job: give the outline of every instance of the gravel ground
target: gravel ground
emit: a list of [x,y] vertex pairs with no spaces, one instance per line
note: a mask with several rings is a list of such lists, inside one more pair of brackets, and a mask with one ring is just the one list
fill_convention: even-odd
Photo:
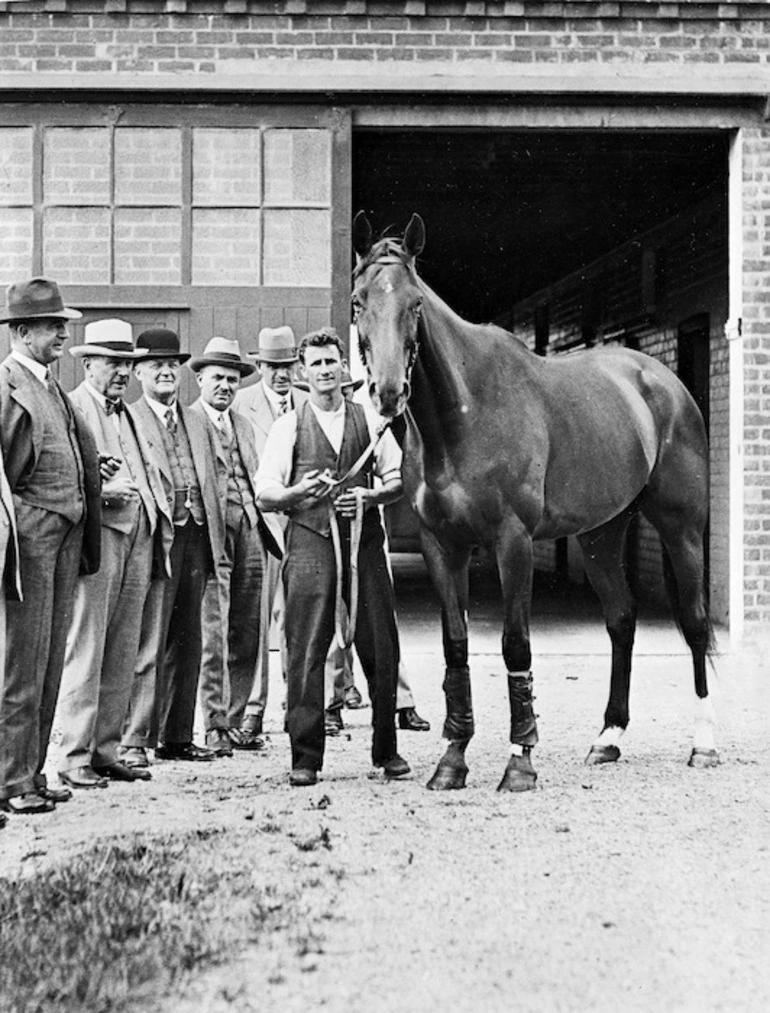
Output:
[[[155,764],[153,782],[81,794],[52,816],[12,820],[0,836],[0,875],[28,874],[81,849],[100,837],[208,826],[254,827],[254,846],[264,850],[266,874],[312,878],[306,926],[292,928],[192,980],[182,993],[158,998],[152,1009],[168,1013],[295,1011],[442,1013],[448,1008],[494,1013],[514,1007],[527,1011],[763,1011],[770,1008],[770,890],[768,665],[759,651],[719,657],[714,690],[722,765],[708,772],[688,769],[693,697],[689,660],[673,628],[650,619],[640,630],[632,695],[632,721],[618,765],[588,769],[581,762],[601,723],[607,692],[607,638],[591,608],[563,621],[558,601],[534,622],[535,674],[541,742],[533,757],[540,776],[538,791],[502,797],[495,790],[507,760],[507,692],[497,651],[499,632],[495,606],[485,602],[471,638],[477,735],[469,749],[469,785],[463,792],[429,793],[424,787],[441,753],[441,671],[439,626],[423,591],[411,599],[408,588],[400,597],[404,653],[421,712],[434,723],[431,733],[400,733],[400,748],[415,770],[403,783],[385,783],[368,769],[369,710],[346,712],[347,731],[329,742],[323,780],[314,789],[292,789],[287,785],[288,749],[277,699],[271,704],[269,744],[264,754],[243,754],[208,765]],[[320,838],[324,846],[304,849],[296,843]]]

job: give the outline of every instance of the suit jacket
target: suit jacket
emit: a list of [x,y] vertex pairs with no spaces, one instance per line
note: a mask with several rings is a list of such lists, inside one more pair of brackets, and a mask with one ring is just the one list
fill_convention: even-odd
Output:
[[[177,402],[177,409],[187,432],[192,452],[193,462],[201,493],[206,518],[211,555],[212,571],[218,565],[224,551],[225,533],[225,514],[219,492],[215,445],[210,432],[198,413],[194,413]],[[173,516],[174,486],[172,473],[161,429],[163,424],[158,418],[143,396],[131,406],[133,416],[143,437],[145,446],[160,475],[162,489],[169,513]]]
[[[230,414],[236,439],[252,494],[255,494],[254,481],[259,462],[253,429],[243,415],[232,409]],[[204,408],[202,399],[198,398],[190,407],[190,411],[196,412],[204,421],[212,436],[216,454],[220,497],[226,515],[228,476],[229,463],[216,427]],[[283,539],[280,527],[275,525],[274,515],[263,515],[256,505],[255,495],[255,506],[257,514],[257,525],[265,548],[274,556],[281,559]]]
[[18,537],[15,512],[12,494],[3,465],[2,455],[0,455],[0,499],[8,519],[9,529],[5,554],[5,558],[0,561],[0,573],[2,571],[3,589],[7,598],[18,601],[22,600],[21,577],[20,578]]
[[[276,417],[265,393],[262,381],[238,391],[232,407],[247,419],[253,427],[258,457],[262,456],[268,433]],[[293,408],[297,411],[308,399],[308,394],[292,387]]]
[[[13,493],[22,484],[24,477],[33,472],[40,454],[43,440],[41,398],[45,395],[38,380],[13,357],[9,355],[0,365],[0,438],[8,481]],[[96,443],[88,425],[73,407],[72,413],[84,471],[84,521],[83,544],[80,569],[82,574],[93,574],[99,569],[101,546],[101,481]]]
[[[126,405],[126,416],[132,428],[137,441],[149,486],[158,509],[154,548],[153,574],[160,576],[163,572],[170,577],[170,553],[174,535],[173,519],[159,469],[152,457],[150,449],[130,406]],[[97,442],[97,448],[101,448],[103,427],[107,419],[98,402],[90,392],[87,384],[84,380],[70,395],[70,399],[86,420]],[[102,523],[109,523],[109,511],[104,511],[102,515]]]

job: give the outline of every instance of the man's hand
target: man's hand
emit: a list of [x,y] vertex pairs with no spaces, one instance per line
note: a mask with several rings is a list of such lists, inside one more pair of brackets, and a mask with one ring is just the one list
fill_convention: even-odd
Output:
[[102,491],[102,500],[105,506],[119,507],[130,503],[137,500],[139,496],[137,485],[131,479],[124,477],[116,477],[103,484]]
[[329,492],[329,485],[324,476],[317,468],[306,473],[301,480],[295,487],[302,499],[320,499]]
[[109,482],[117,473],[122,463],[122,460],[113,456],[100,453],[99,458],[100,475],[103,483]]
[[347,519],[352,519],[356,516],[358,502],[361,500],[365,510],[368,490],[363,487],[355,487],[339,495],[334,503],[336,512],[341,516]]

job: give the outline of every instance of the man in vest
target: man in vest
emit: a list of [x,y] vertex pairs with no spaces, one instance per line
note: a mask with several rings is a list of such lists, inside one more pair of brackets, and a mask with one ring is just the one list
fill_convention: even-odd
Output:
[[[325,741],[324,716],[325,704],[324,669],[335,626],[335,591],[337,578],[332,528],[338,527],[347,577],[354,524],[360,533],[358,611],[354,642],[368,683],[373,712],[372,762],[390,778],[408,775],[410,765],[397,753],[395,713],[398,651],[393,589],[383,548],[385,540],[378,506],[395,500],[403,493],[400,474],[401,450],[388,430],[359,471],[348,474],[370,444],[374,431],[363,406],[345,401],[341,392],[343,361],[340,340],[331,328],[309,334],[299,347],[301,371],[309,386],[310,399],[301,409],[277,419],[270,432],[257,476],[258,504],[264,509],[289,513],[283,574],[288,683],[287,718],[292,750],[291,785],[313,786],[322,767]],[[343,480],[331,493],[329,482]],[[374,476],[380,480],[378,488],[371,483]],[[348,587],[346,605],[351,610]]]
[[136,361],[135,372],[144,393],[131,408],[161,478],[175,529],[170,556],[170,579],[154,581],[145,605],[137,664],[128,717],[124,728],[120,758],[129,767],[147,766],[147,748],[154,745],[156,758],[166,760],[205,761],[214,759],[214,752],[193,743],[193,728],[201,655],[201,607],[208,577],[214,573],[224,546],[224,516],[219,495],[214,447],[209,430],[201,418],[178,402],[182,366],[191,356],[181,352],[178,335],[167,328],[146,330],[137,337],[137,349],[145,354]]
[[95,436],[99,452],[112,476],[102,484],[101,568],[96,574],[78,579],[73,618],[68,637],[57,720],[63,734],[59,772],[60,781],[74,789],[106,787],[109,781],[150,780],[149,770],[129,767],[118,759],[118,748],[130,698],[139,643],[142,613],[150,585],[154,546],[158,548],[161,570],[165,570],[173,536],[172,519],[158,472],[130,408],[123,401],[137,356],[133,345],[131,324],[120,319],[105,319],[85,326],[85,343],[70,349],[70,354],[82,360],[85,378],[70,397]]
[[260,637],[260,608],[265,554],[267,548],[279,558],[281,553],[256,504],[253,482],[258,462],[252,426],[231,407],[242,378],[253,373],[256,367],[242,360],[238,341],[213,336],[202,355],[189,362],[200,388],[200,398],[190,408],[201,416],[211,431],[216,450],[220,495],[226,523],[224,551],[215,574],[207,583],[203,609],[203,644],[199,693],[208,747],[221,756],[232,755],[233,744],[239,748],[261,748],[262,739],[240,729],[254,681]]
[[[260,377],[259,382],[238,391],[232,406],[252,424],[258,458],[262,457],[268,434],[276,418],[305,404],[308,395],[293,386],[296,364],[298,359],[294,334],[289,326],[274,328],[266,327],[259,330],[257,351],[246,353],[256,361]],[[283,631],[283,593],[279,583],[280,561],[270,553],[267,558],[267,567],[263,585],[266,599],[263,603],[266,629],[262,631],[259,659],[252,692],[241,727],[241,737],[235,742],[236,748],[254,748],[262,745],[261,737],[268,690],[268,674],[267,653],[269,649],[269,624],[274,621],[280,639],[283,665],[285,670],[285,647]],[[282,548],[287,520],[282,514],[274,514],[271,529]]]
[[43,772],[60,685],[67,633],[71,622],[78,572],[91,573],[98,571],[100,544],[100,482],[98,458],[93,437],[48,368],[60,358],[68,334],[66,321],[80,318],[80,312],[65,307],[56,282],[40,278],[9,286],[6,308],[0,320],[10,325],[11,353],[0,366],[0,438],[8,481],[14,496],[18,529],[22,601],[8,601],[5,664],[0,685],[0,809],[21,814],[49,812],[72,796],[68,788],[50,788]]

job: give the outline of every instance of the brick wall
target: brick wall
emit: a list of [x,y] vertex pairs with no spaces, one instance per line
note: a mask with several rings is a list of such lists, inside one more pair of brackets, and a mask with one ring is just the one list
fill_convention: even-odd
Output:
[[58,0],[41,3],[0,3],[0,71],[33,72],[245,72],[266,61],[295,63],[298,76],[306,63],[397,64],[481,63],[490,66],[561,64],[572,67],[588,64],[612,66],[759,65],[770,61],[770,4],[763,2],[449,2],[378,2],[367,0],[257,2],[253,0]]

